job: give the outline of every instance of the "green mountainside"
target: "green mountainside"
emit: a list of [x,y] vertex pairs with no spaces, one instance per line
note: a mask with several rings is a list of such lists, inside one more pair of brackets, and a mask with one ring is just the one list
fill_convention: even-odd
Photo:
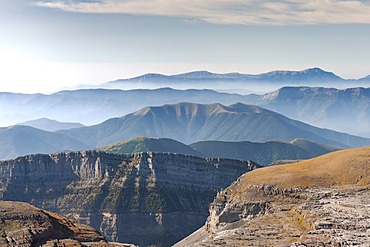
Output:
[[284,160],[298,160],[311,158],[330,152],[337,150],[337,148],[301,139],[296,139],[288,143],[279,141],[270,141],[262,143],[257,143],[245,141],[243,142],[233,142],[211,141],[199,142],[191,144],[190,147],[201,153],[207,157],[221,157],[245,160],[248,159],[252,160],[262,165],[267,165]]
[[142,137],[138,137],[133,139],[127,140],[106,146],[98,149],[103,151],[122,154],[128,153],[147,152],[163,152],[176,153],[189,155],[200,156],[198,157],[204,156],[190,147],[178,141],[167,138],[154,138]]
[[75,139],[75,138],[67,136],[61,133],[49,132],[27,126],[10,126],[12,127],[0,128],[0,159],[9,159],[28,154],[45,153],[49,153],[66,150],[80,150],[89,149],[92,147],[85,144],[81,141]]
[[252,160],[261,165],[267,165],[288,160],[299,160],[312,158],[333,151],[338,150],[338,148],[333,147],[309,141],[301,139],[296,139],[290,142],[270,141],[262,143],[248,142],[249,141],[241,142],[207,141],[194,143],[189,145],[167,138],[158,138],[138,137],[133,139],[127,140],[100,148],[98,150],[114,153],[122,154],[142,152],[164,152],[192,155],[200,157],[226,158],[244,160]]

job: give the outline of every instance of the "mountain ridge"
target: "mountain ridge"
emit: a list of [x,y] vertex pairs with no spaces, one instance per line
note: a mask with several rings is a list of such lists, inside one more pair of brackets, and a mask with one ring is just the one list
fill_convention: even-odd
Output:
[[124,154],[142,152],[149,152],[176,153],[180,154],[197,156],[199,157],[203,157],[202,154],[193,149],[189,146],[175,140],[167,138],[161,138],[139,137],[131,139],[109,145],[104,147],[98,148],[98,150],[115,153]]
[[15,158],[19,156],[30,154],[41,153],[51,153],[59,151],[68,150],[75,150],[90,149],[92,146],[86,145],[82,140],[82,142],[72,137],[70,137],[60,133],[50,132],[27,126],[20,125],[16,125],[10,127],[0,128],[0,160]]
[[220,104],[199,104],[182,102],[184,103],[170,104],[159,106],[147,107],[135,112],[119,118],[110,119],[102,123],[102,124],[60,132],[86,142],[87,145],[98,147],[121,141],[123,139],[130,139],[139,136],[146,136],[168,138],[177,140],[186,144],[198,141],[210,140],[231,141],[250,141],[261,142],[276,139],[284,141],[289,141],[296,138],[301,138],[333,146],[344,147],[370,145],[370,139],[355,136],[330,130],[317,128],[313,126],[291,119],[272,111],[256,106],[239,103],[227,106]]
[[349,88],[342,90],[334,88],[314,87],[284,87],[277,90],[259,97],[255,103],[260,106],[282,114],[288,117],[302,121],[325,128],[331,128],[337,130],[358,134],[365,133],[370,127],[370,88],[357,87],[355,88]]
[[267,82],[293,82],[297,83],[302,82],[356,82],[367,81],[370,75],[359,79],[345,79],[333,73],[317,67],[314,67],[298,71],[282,70],[277,70],[256,74],[244,74],[236,72],[219,74],[221,73],[215,73],[204,70],[187,72],[179,74],[167,75],[156,73],[149,73],[134,77],[125,79],[120,79],[102,84],[107,85],[114,83],[125,82],[125,81],[130,82],[136,81],[137,82],[151,82],[166,81],[168,82],[176,79],[180,81],[193,80],[195,81],[200,80],[222,80],[252,82],[252,81]]
[[40,118],[38,119],[31,120],[24,122],[22,122],[15,125],[21,125],[28,126],[46,131],[52,132],[60,130],[65,130],[75,128],[83,127],[85,126],[79,123],[65,122],[61,122],[56,120],[45,118]]
[[133,112],[150,105],[161,105],[170,103],[177,103],[183,101],[190,101],[196,103],[210,103],[219,102],[225,104],[231,104],[238,101],[246,102],[250,98],[254,98],[254,96],[244,96],[239,94],[218,92],[214,90],[206,89],[195,89],[179,90],[166,87],[156,89],[135,89],[131,90],[111,89],[93,89],[65,90],[50,94],[30,94],[0,93],[0,107],[2,110],[0,114],[1,125],[8,126],[31,119],[44,118],[44,117],[64,122],[78,122],[87,125],[98,124],[110,118],[122,116]]

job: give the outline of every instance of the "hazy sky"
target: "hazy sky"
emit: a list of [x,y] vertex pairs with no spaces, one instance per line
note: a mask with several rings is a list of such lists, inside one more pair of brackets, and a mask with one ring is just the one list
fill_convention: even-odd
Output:
[[195,70],[207,70],[221,73],[226,72],[257,73],[280,69],[289,70],[299,70],[311,67],[320,67],[346,78],[360,78],[370,74],[370,1],[328,0],[287,0],[283,1],[267,0],[82,0],[37,0],[0,0],[0,91],[35,92],[48,92],[77,84],[96,84],[120,78],[125,78],[151,72],[169,74],[180,73]]

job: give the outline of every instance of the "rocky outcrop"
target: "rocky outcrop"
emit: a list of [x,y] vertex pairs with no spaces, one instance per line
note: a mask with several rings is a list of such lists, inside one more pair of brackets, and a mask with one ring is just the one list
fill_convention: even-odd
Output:
[[54,154],[50,155],[33,155],[22,157],[12,160],[0,162],[0,195],[2,199],[30,202],[43,208],[64,214],[96,228],[110,241],[127,242],[135,243],[145,246],[152,244],[168,246],[181,239],[204,224],[208,214],[208,205],[219,190],[226,187],[240,175],[257,167],[255,163],[224,159],[216,159],[165,153],[138,153],[130,155],[119,155],[93,151]]
[[134,245],[114,243],[108,243],[102,235],[92,227],[79,223],[76,221],[55,213],[39,209],[26,203],[10,201],[0,201],[0,246],[5,247],[27,247],[32,246],[55,247],[69,246],[74,247],[84,246],[107,247],[134,247]]
[[201,228],[175,245],[176,247],[189,246],[310,246],[367,246],[370,242],[370,199],[369,195],[370,183],[370,147],[365,148],[345,150],[300,163],[266,168],[262,168],[242,176],[228,188],[218,193],[216,198],[209,208],[210,214],[205,225]]

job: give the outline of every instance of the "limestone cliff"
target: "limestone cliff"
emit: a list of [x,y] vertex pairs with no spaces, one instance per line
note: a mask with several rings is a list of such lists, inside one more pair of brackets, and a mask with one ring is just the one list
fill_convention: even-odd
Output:
[[108,243],[102,235],[92,227],[79,223],[76,221],[55,213],[39,209],[26,203],[10,201],[0,201],[0,246],[5,247],[29,247],[33,246],[52,247],[61,247],[65,246],[74,247],[92,246],[99,247],[134,247],[134,245],[114,243]]
[[226,187],[240,175],[257,167],[255,163],[224,159],[209,159],[190,156],[166,153],[140,153],[129,155],[120,155],[94,151],[62,153],[48,155],[30,155],[7,161],[0,162],[0,198],[6,200],[13,200],[30,202],[43,208],[61,213],[93,226],[111,241],[136,243],[145,246],[152,244],[168,246],[176,242],[204,224],[208,214],[208,205],[219,190]]
[[210,214],[205,225],[195,232],[175,245],[176,247],[191,246],[309,246],[369,246],[370,240],[370,199],[369,195],[370,181],[370,147],[339,151],[310,160],[294,164],[259,169],[243,175],[228,188],[218,193],[216,198],[209,208]]

